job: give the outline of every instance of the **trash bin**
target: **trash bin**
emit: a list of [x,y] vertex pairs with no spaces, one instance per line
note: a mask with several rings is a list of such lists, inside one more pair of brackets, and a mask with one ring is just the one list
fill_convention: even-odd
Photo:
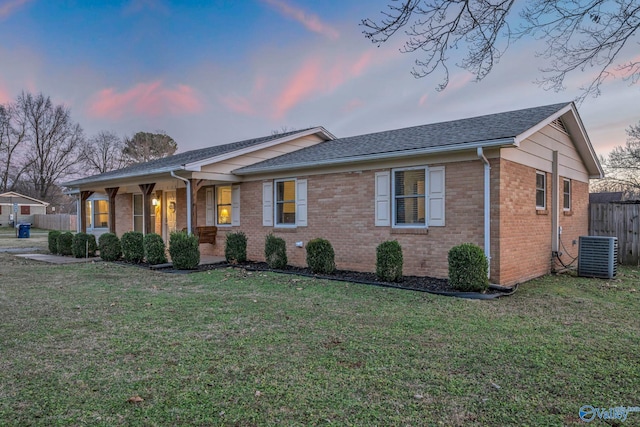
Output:
[[18,234],[18,238],[30,238],[30,228],[31,224],[29,223],[25,223],[27,224],[19,224]]

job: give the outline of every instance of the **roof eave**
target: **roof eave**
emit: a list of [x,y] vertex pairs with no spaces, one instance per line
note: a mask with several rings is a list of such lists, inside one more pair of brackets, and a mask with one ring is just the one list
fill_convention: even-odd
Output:
[[105,177],[93,179],[86,178],[61,184],[62,186],[70,189],[77,188],[90,184],[92,185],[97,183],[115,181],[121,181],[144,176],[148,176],[171,172],[172,171],[179,171],[185,169],[185,165],[181,165],[177,166],[173,166],[160,168],[139,173],[127,174],[119,176]]
[[349,163],[355,163],[380,160],[393,159],[412,156],[455,152],[471,150],[475,150],[479,147],[487,148],[498,147],[502,147],[515,145],[515,139],[510,137],[493,140],[479,141],[470,143],[458,144],[454,144],[442,147],[431,147],[393,152],[377,153],[368,155],[354,156],[323,161],[303,162],[291,164],[257,168],[250,170],[251,166],[247,167],[248,171],[242,171],[243,167],[230,172],[236,175],[254,175],[264,173],[269,173],[304,169],[312,167],[341,165]]

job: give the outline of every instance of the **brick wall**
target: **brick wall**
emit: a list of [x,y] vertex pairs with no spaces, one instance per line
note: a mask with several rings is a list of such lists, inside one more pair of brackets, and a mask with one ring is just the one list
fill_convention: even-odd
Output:
[[[311,239],[319,237],[328,239],[335,249],[337,268],[375,272],[376,246],[383,241],[397,239],[404,249],[404,274],[447,277],[447,253],[451,247],[464,242],[472,242],[482,246],[483,236],[483,169],[481,161],[447,164],[445,169],[446,189],[446,227],[430,227],[428,231],[422,230],[394,230],[390,227],[375,227],[374,222],[374,171],[367,171],[308,176],[297,176],[308,180],[308,226],[289,229],[262,226],[262,181],[242,183],[241,192],[241,227],[233,227],[230,231],[242,230],[248,235],[248,257],[253,260],[263,260],[265,236],[271,232],[286,240],[289,264],[300,266],[306,265],[304,248],[295,247],[296,242],[301,241],[305,244]],[[229,230],[220,230],[216,253],[221,255],[224,248],[224,237]]]

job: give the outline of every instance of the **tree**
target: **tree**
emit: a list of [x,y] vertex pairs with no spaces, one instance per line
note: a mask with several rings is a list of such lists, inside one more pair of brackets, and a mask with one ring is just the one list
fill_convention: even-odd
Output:
[[125,161],[123,156],[124,142],[114,132],[106,131],[102,131],[87,140],[82,149],[82,159],[88,170],[98,173],[104,173],[110,171],[119,169],[125,166]]
[[30,180],[33,190],[33,194],[41,200],[48,200],[51,190],[62,180],[76,173],[76,167],[80,161],[81,147],[84,141],[84,136],[82,128],[71,120],[70,110],[62,105],[54,105],[49,96],[45,97],[42,93],[35,96],[29,93],[23,93],[17,98],[16,107],[18,116],[25,120],[25,144],[24,159],[26,167],[26,173]]
[[29,164],[22,161],[20,149],[24,146],[24,142],[26,137],[26,122],[23,116],[19,116],[15,104],[9,103],[5,105],[0,105],[0,192],[15,191],[21,176],[25,171]]
[[123,150],[123,154],[125,161],[128,165],[166,157],[172,155],[177,149],[177,144],[172,138],[161,131],[157,133],[138,132],[131,138],[126,138]]
[[624,191],[630,193],[640,193],[640,121],[638,124],[630,126],[626,131],[628,136],[625,146],[617,146],[607,157],[601,160],[606,171],[606,178],[597,183],[595,187],[609,191]]
[[616,65],[623,48],[638,37],[640,25],[640,4],[635,0],[526,0],[516,19],[510,22],[516,0],[392,0],[380,21],[363,18],[364,35],[379,46],[404,28],[407,38],[401,51],[407,53],[421,51],[424,57],[416,60],[412,74],[418,78],[426,76],[441,68],[445,74],[438,90],[445,89],[449,81],[449,56],[452,50],[459,49],[467,54],[458,66],[473,73],[478,81],[487,76],[512,42],[524,37],[532,37],[545,40],[546,46],[538,55],[549,60],[550,66],[542,69],[543,77],[537,81],[544,89],[562,90],[568,73],[594,68],[596,75],[582,90],[581,100],[589,95],[598,96],[602,82],[617,75],[634,84],[640,79],[640,60],[637,56],[621,65]]

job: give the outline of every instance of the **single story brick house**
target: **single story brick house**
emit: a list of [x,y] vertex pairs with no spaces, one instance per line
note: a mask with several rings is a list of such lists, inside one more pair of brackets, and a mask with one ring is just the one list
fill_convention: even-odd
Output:
[[7,192],[0,194],[0,226],[8,226],[19,223],[27,223],[34,224],[34,214],[46,214],[46,210],[49,203],[15,192]]
[[398,240],[404,251],[404,274],[447,277],[447,253],[452,246],[468,241],[483,247],[490,260],[491,282],[509,286],[550,272],[558,258],[567,262],[577,255],[577,237],[588,233],[588,180],[604,175],[574,103],[563,103],[338,139],[324,128],[317,127],[191,151],[63,184],[79,199],[80,227],[95,233],[110,230],[120,235],[129,230],[161,233],[166,240],[170,231],[208,226],[217,228],[215,243],[201,243],[201,252],[222,256],[227,232],[243,231],[248,237],[248,258],[262,261],[265,236],[271,233],[285,239],[290,264],[305,266],[305,243],[318,236],[328,239],[335,249],[337,268],[364,271],[375,271],[375,246],[386,240]]

